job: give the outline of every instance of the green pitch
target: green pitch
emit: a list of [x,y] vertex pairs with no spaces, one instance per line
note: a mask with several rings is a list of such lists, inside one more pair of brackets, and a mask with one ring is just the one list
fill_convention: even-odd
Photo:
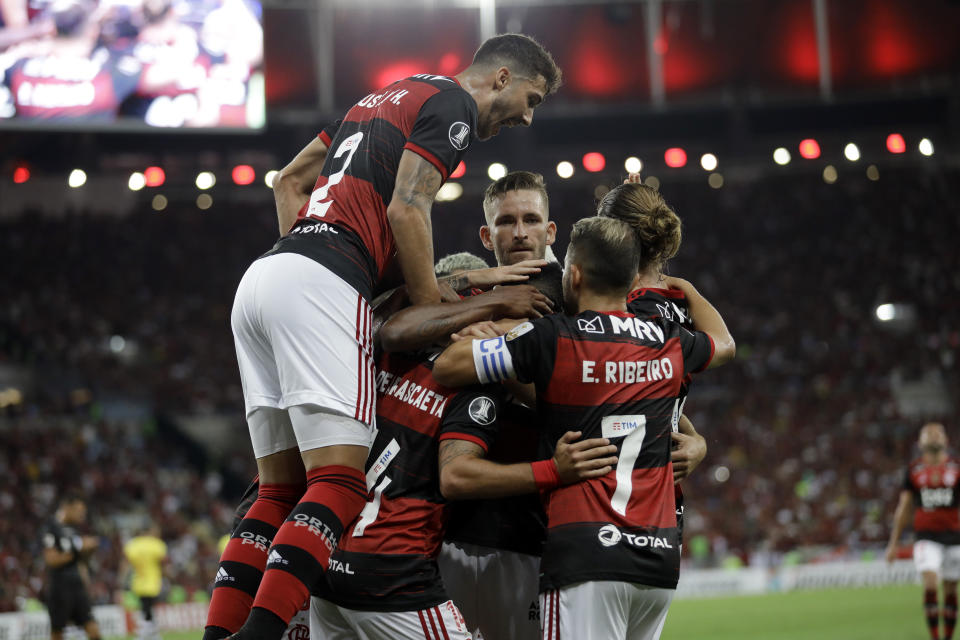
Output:
[[[919,586],[806,591],[759,596],[675,601],[671,607],[661,640],[924,640],[928,638],[922,615],[922,594]],[[199,640],[203,631],[168,633],[163,635],[164,640]]]
[[780,640],[925,640],[929,639],[922,613],[922,591],[919,585],[913,586],[806,591],[745,597],[691,600],[678,600],[672,603],[661,640],[743,640],[747,639]]

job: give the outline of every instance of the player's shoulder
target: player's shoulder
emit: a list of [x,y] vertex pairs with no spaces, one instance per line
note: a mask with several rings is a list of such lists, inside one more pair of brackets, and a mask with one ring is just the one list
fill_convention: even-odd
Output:
[[627,302],[628,311],[639,317],[651,317],[658,316],[685,326],[692,326],[689,314],[689,304],[683,292],[677,289],[649,288],[641,288],[633,291],[628,295]]

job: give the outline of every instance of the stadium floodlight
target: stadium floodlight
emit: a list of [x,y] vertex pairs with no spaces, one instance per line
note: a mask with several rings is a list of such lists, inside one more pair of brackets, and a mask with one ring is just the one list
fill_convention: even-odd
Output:
[[271,170],[265,173],[264,180],[266,186],[272,189],[273,187],[273,182],[278,172],[277,170]]
[[785,147],[780,147],[775,150],[773,154],[773,158],[776,164],[783,166],[789,164],[791,160],[791,154]]
[[687,155],[684,149],[678,147],[674,148],[670,148],[666,150],[664,155],[665,163],[668,167],[675,168],[680,168],[685,166],[687,162]]
[[146,167],[144,172],[145,182],[145,186],[150,187],[157,187],[162,186],[165,180],[165,171],[160,167],[156,166]]
[[574,165],[570,162],[566,161],[562,161],[556,165],[556,171],[559,177],[563,179],[567,179],[573,176],[575,170]]
[[715,482],[719,483],[723,483],[730,479],[730,472],[728,467],[721,465],[714,468],[714,478]]
[[895,305],[890,303],[878,305],[875,311],[877,319],[883,322],[893,321],[897,315]]
[[838,177],[838,173],[836,169],[833,165],[827,165],[823,171],[823,179],[825,183],[829,184],[833,184],[837,181]]
[[87,175],[82,169],[73,169],[69,175],[68,180],[68,186],[72,188],[79,188],[85,184],[87,180]]
[[30,177],[30,172],[28,168],[24,166],[19,166],[15,168],[13,175],[13,182],[16,184],[22,184],[28,181]]
[[122,336],[118,335],[113,335],[109,340],[109,348],[111,352],[116,353],[121,353],[125,349],[126,345],[126,341]]
[[860,151],[858,147],[855,143],[851,142],[845,146],[844,151],[844,156],[848,161],[855,162],[859,160],[861,156]]
[[702,168],[706,171],[712,172],[717,168],[718,164],[718,159],[714,154],[710,153],[706,153],[701,156],[700,163]]
[[934,148],[932,142],[929,138],[923,138],[919,144],[919,150],[922,155],[927,156],[932,156],[934,152]]
[[819,144],[816,140],[811,138],[802,140],[799,145],[799,151],[801,156],[806,159],[815,159],[821,156],[821,150]]
[[241,186],[245,186],[251,184],[255,179],[255,170],[249,165],[237,165],[232,169],[231,176],[234,183]]
[[878,181],[880,176],[879,171],[876,165],[871,164],[867,167],[866,174],[869,180],[874,181]]
[[452,179],[460,178],[464,176],[466,172],[466,164],[461,160],[455,169],[449,176]]
[[660,180],[655,176],[649,176],[644,180],[644,184],[656,190],[659,190],[660,184]]
[[717,172],[715,172],[710,174],[708,178],[708,183],[710,187],[714,189],[718,189],[722,188],[724,184],[724,180],[723,175]]
[[632,156],[626,159],[624,165],[625,170],[629,173],[639,173],[642,171],[643,165],[642,161],[638,157]]
[[487,171],[488,177],[492,180],[498,180],[506,175],[507,171],[507,167],[501,163],[496,162],[489,165]]
[[585,169],[589,172],[600,172],[605,168],[606,162],[605,157],[600,152],[589,152],[584,155],[582,159],[582,163]]
[[138,191],[142,189],[146,186],[146,178],[144,174],[139,172],[133,172],[130,176],[128,180],[128,188],[133,191]]
[[889,152],[895,154],[900,154],[905,152],[906,148],[905,140],[901,134],[897,133],[891,133],[887,138],[886,145]]
[[456,182],[448,182],[441,186],[436,196],[436,201],[443,202],[453,201],[459,198],[463,192],[463,188],[461,184]]
[[168,200],[163,194],[158,194],[153,197],[151,204],[152,208],[156,211],[161,211],[165,209],[168,204]]
[[206,193],[198,195],[196,202],[197,207],[202,210],[206,210],[210,208],[213,204],[213,197]]
[[205,171],[198,174],[195,181],[197,188],[204,190],[209,189],[215,185],[216,181],[215,175],[211,172]]

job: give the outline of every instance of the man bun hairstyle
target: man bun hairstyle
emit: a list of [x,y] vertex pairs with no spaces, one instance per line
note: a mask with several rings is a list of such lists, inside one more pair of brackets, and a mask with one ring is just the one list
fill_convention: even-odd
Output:
[[638,266],[638,271],[644,271],[651,265],[661,266],[678,253],[682,239],[682,223],[679,217],[668,205],[659,191],[646,185],[630,183],[617,186],[605,195],[598,206],[597,216],[617,219],[628,223],[635,231],[640,242],[643,255]]
[[551,55],[544,47],[531,37],[521,34],[508,33],[492,37],[486,40],[475,53],[473,64],[487,66],[507,66],[513,73],[534,80],[541,75],[546,81],[547,95],[555,93],[562,84],[562,73]]
[[513,171],[490,184],[484,192],[483,207],[485,214],[489,212],[489,207],[498,200],[502,198],[510,191],[527,190],[537,191],[542,196],[545,207],[549,211],[549,199],[544,179],[541,174],[527,171]]
[[568,255],[573,263],[579,266],[583,274],[585,286],[595,292],[605,295],[626,295],[633,282],[641,256],[641,249],[639,239],[631,226],[623,221],[607,217],[589,217],[576,222],[571,233]]

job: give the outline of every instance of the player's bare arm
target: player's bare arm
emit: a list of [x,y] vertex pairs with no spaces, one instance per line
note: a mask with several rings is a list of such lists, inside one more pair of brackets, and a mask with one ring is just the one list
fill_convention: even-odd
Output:
[[445,498],[453,500],[492,498],[533,493],[544,487],[538,471],[538,466],[551,475],[555,472],[557,485],[566,485],[582,480],[604,476],[610,472],[617,461],[615,445],[611,445],[607,439],[599,438],[577,441],[581,432],[568,432],[559,440],[553,459],[534,463],[501,464],[487,460],[482,447],[470,441],[452,439],[442,441],[439,450],[440,488]]
[[887,562],[893,562],[896,557],[897,549],[902,532],[908,526],[913,515],[913,497],[910,491],[904,490],[900,492],[898,504],[895,511],[893,525],[885,555]]
[[686,415],[681,415],[678,422],[679,431],[671,434],[673,440],[679,446],[671,451],[671,460],[673,464],[674,481],[677,483],[689,476],[704,458],[707,452],[706,440],[695,429],[692,423]]
[[445,343],[451,335],[474,323],[505,317],[538,317],[551,311],[549,299],[532,286],[518,285],[507,287],[500,287],[493,291],[452,303],[442,303],[409,307],[391,317],[380,330],[379,338],[381,346],[389,352],[413,350],[440,343]]
[[727,328],[723,319],[719,313],[696,289],[691,283],[683,279],[664,276],[667,287],[681,290],[687,298],[691,317],[697,330],[701,331],[709,335],[713,341],[715,349],[714,355],[707,368],[713,368],[727,363],[735,357],[736,347],[733,337]]
[[387,217],[397,245],[397,256],[412,305],[440,302],[440,295],[434,270],[433,241],[430,215],[432,204],[443,181],[440,173],[428,160],[406,149],[399,162],[393,196],[387,210]]
[[295,156],[291,162],[278,172],[273,181],[273,188],[277,211],[280,236],[286,235],[297,220],[298,213],[308,201],[313,188],[321,171],[328,152],[327,146],[320,137],[316,137]]

